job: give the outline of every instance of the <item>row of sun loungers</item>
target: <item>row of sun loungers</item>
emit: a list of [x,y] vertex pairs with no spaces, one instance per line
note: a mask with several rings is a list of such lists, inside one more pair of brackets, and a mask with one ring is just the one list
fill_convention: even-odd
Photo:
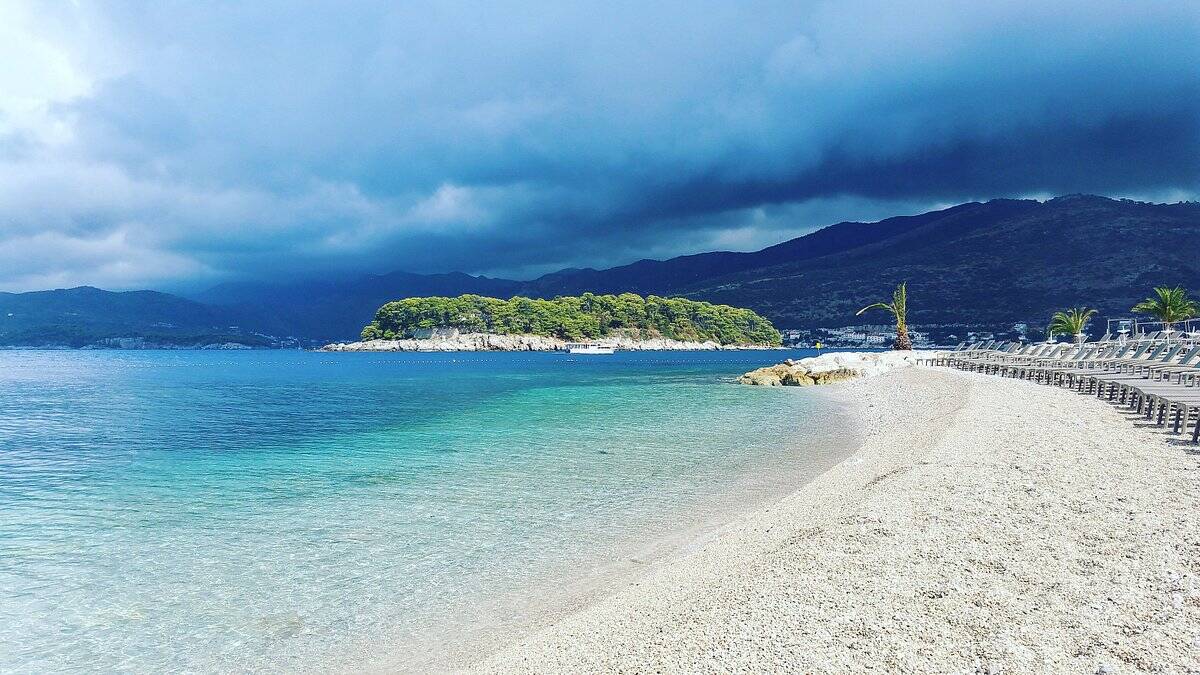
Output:
[[960,345],[953,350],[922,359],[918,363],[1011,377],[1067,388],[1130,408],[1154,423],[1168,428],[1174,433],[1188,435],[1193,443],[1200,443],[1200,346],[1179,342],[1169,343],[1160,332],[1117,342],[1108,334],[1097,342],[1080,344],[1030,344],[990,342]]

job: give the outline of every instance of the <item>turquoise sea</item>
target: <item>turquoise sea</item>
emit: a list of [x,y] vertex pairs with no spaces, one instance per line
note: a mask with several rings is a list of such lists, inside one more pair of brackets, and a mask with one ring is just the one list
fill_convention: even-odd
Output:
[[671,352],[582,357],[559,354],[333,354],[300,352],[0,352],[0,672],[312,671],[366,668],[420,670],[523,626],[536,616],[675,550],[744,509],[782,495],[846,455],[845,412],[814,390],[741,387],[731,382],[740,372],[804,352]]

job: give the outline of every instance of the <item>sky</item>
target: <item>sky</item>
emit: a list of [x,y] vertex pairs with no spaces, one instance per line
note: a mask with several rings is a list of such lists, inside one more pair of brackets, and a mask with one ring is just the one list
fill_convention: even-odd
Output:
[[568,266],[602,266],[708,250],[753,250],[841,220],[876,220],[971,200],[1084,192],[1161,201],[1193,200],[1200,191],[1200,3],[1192,2],[704,2],[273,2],[7,2],[0,6],[0,290],[15,291],[88,285],[110,288],[196,289],[231,280],[286,280],[361,273],[461,271],[524,278]]

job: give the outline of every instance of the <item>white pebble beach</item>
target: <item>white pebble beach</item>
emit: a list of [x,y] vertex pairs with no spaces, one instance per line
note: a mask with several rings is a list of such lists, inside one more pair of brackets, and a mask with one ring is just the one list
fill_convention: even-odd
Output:
[[[1032,383],[918,366],[824,388],[818,393],[854,403],[865,426],[865,442],[852,456],[778,503],[739,519],[695,551],[656,563],[612,592],[470,666],[479,672],[782,672],[1107,673],[1200,671],[1200,459],[1196,449],[1095,398]],[[779,389],[779,395],[801,395],[798,389]]]

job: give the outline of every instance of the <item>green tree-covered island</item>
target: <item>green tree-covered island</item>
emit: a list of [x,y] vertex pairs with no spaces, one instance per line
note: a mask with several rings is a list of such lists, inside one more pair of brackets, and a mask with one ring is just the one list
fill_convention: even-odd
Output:
[[714,341],[722,345],[780,345],[781,335],[770,322],[751,310],[679,298],[645,297],[630,293],[603,295],[586,293],[577,297],[557,297],[549,300],[516,297],[506,300],[475,295],[452,297],[415,297],[387,303],[377,310],[374,320],[361,331],[362,340],[393,340],[413,338],[430,329],[453,328],[465,333],[485,333],[503,335],[535,335],[575,341],[621,336],[643,339],[665,339],[697,342]]

